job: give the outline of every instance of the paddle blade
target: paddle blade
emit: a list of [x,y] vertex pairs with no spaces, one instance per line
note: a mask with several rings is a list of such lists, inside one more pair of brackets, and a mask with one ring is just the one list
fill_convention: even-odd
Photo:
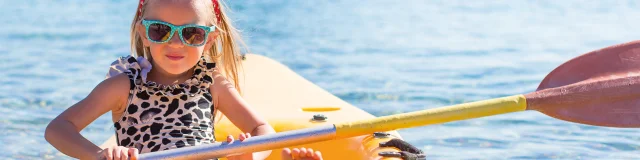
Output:
[[609,47],[588,53],[575,58],[561,65],[544,78],[536,92],[527,95],[527,98],[533,97],[530,107],[552,117],[564,120],[591,125],[615,127],[640,127],[640,40],[619,45]]

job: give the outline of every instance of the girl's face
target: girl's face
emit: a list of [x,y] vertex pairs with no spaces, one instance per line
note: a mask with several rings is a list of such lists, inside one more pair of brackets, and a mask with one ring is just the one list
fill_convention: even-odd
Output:
[[[169,74],[182,74],[194,67],[202,55],[204,50],[209,50],[213,41],[218,31],[209,33],[206,39],[206,43],[202,46],[197,47],[185,45],[182,41],[178,32],[176,31],[166,43],[155,43],[148,40],[146,29],[142,24],[138,24],[138,33],[142,37],[143,45],[149,47],[154,67],[154,69],[159,69]],[[204,26],[211,26],[206,24],[206,20],[198,11],[198,10],[192,1],[182,1],[155,1],[147,5],[145,16],[144,20],[154,20],[166,22],[178,26],[190,24],[194,24]]]

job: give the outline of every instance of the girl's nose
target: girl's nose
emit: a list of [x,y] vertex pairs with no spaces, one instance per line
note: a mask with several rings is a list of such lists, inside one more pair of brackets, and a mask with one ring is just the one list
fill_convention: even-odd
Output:
[[180,38],[179,32],[175,32],[171,39],[169,41],[169,45],[172,46],[179,47],[183,45],[183,44]]

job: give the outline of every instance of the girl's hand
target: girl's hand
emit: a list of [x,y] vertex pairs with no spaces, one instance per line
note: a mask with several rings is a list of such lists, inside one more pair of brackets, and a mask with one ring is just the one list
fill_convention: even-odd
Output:
[[[232,156],[227,157],[228,160],[253,160],[253,153],[246,153],[244,154]],[[251,134],[249,133],[239,134],[239,139],[241,142],[251,137]],[[227,138],[227,142],[230,143],[232,143],[234,140],[232,135],[229,135]]]
[[322,156],[319,150],[314,152],[314,150],[310,148],[295,148],[292,150],[288,148],[284,148],[282,151],[282,160],[323,160]]
[[113,146],[104,149],[98,153],[97,152],[96,159],[101,160],[129,160],[130,157],[133,160],[134,160],[138,158],[138,149],[134,148],[128,148],[121,146]]

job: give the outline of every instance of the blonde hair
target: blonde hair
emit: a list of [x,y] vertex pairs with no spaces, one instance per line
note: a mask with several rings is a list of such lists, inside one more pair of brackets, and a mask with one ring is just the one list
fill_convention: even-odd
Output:
[[[195,8],[201,13],[205,13],[204,17],[208,20],[206,25],[215,25],[216,29],[219,33],[211,49],[205,50],[203,55],[209,58],[209,60],[217,63],[216,67],[221,67],[225,69],[221,70],[218,70],[224,73],[225,78],[231,82],[239,93],[242,93],[239,84],[239,77],[238,72],[241,67],[241,62],[245,57],[241,54],[240,45],[242,45],[247,50],[246,44],[242,40],[240,33],[231,23],[230,19],[227,15],[226,10],[228,10],[222,1],[223,0],[200,0],[193,5],[203,8]],[[143,47],[142,39],[137,32],[136,28],[141,21],[145,16],[145,9],[149,1],[157,1],[155,0],[145,0],[140,9],[142,11],[137,11],[131,26],[131,42],[132,56],[141,56],[148,57],[144,54],[150,53],[149,47]],[[215,10],[213,2],[218,2],[219,10],[220,15],[216,16]],[[214,117],[218,113],[217,109]]]

